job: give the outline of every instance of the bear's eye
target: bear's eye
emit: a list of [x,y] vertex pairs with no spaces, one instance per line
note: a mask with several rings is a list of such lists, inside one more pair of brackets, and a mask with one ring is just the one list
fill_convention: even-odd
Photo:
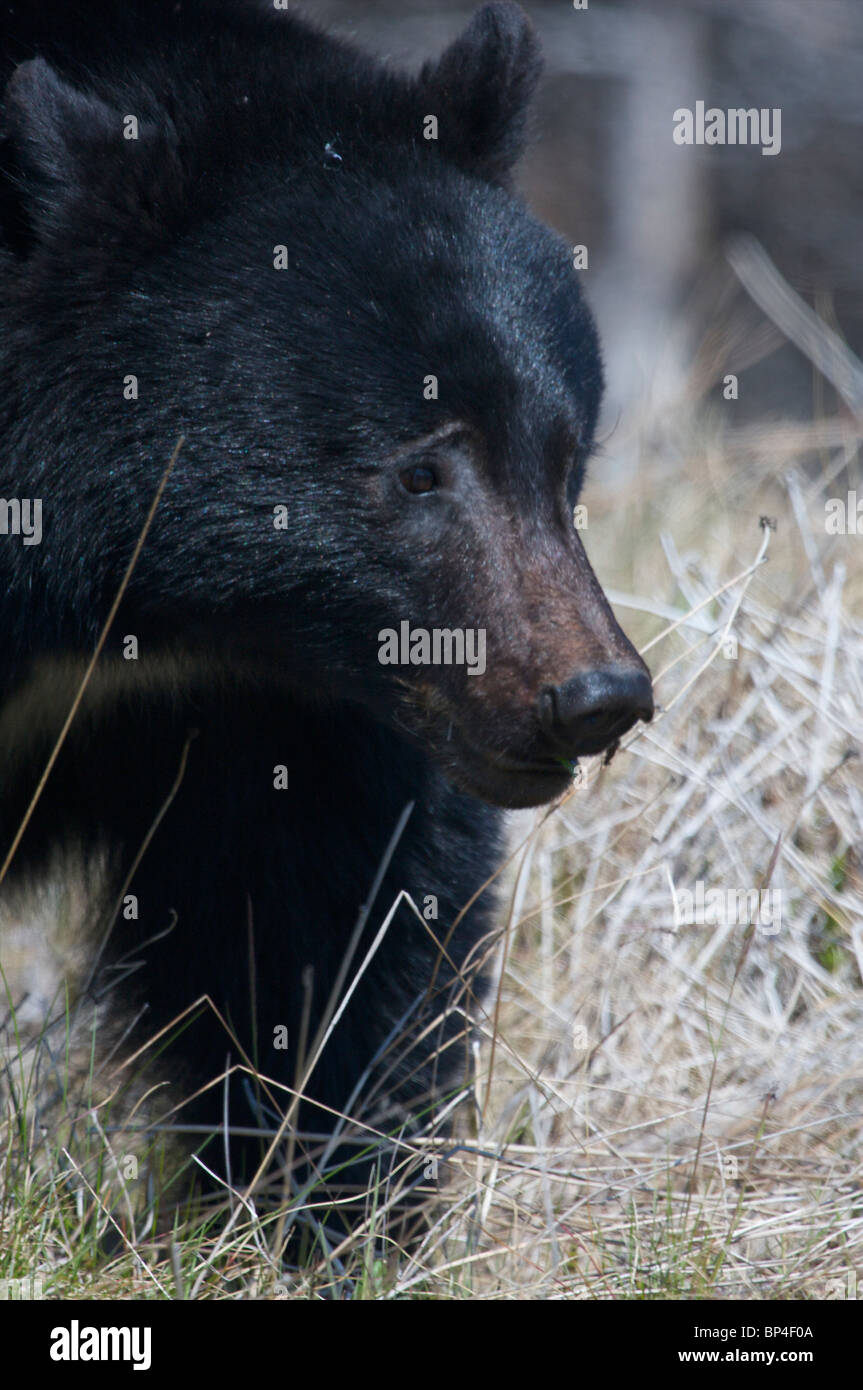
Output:
[[417,465],[406,469],[400,473],[400,481],[407,492],[414,494],[424,494],[433,491],[437,485],[437,478],[433,469],[426,466]]

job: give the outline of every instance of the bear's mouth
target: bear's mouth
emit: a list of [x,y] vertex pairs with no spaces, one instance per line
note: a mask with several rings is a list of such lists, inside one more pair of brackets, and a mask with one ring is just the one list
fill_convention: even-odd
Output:
[[459,780],[464,790],[485,801],[505,809],[523,809],[548,804],[563,795],[572,783],[573,777],[572,771],[559,765],[515,764],[505,766],[489,760],[480,770],[463,768]]
[[546,805],[563,795],[571,785],[578,764],[576,758],[566,759],[537,748],[536,730],[512,729],[513,737],[508,749],[497,748],[485,740],[480,729],[466,726],[461,713],[439,688],[427,685],[410,687],[404,682],[401,728],[407,727],[422,743],[444,773],[460,790],[489,804],[505,809],[522,809]]
[[521,758],[484,748],[468,742],[462,737],[456,738],[453,734],[443,745],[436,743],[434,751],[447,776],[463,791],[486,802],[504,809],[523,809],[548,804],[564,794],[571,784],[578,765],[577,761],[551,758]]

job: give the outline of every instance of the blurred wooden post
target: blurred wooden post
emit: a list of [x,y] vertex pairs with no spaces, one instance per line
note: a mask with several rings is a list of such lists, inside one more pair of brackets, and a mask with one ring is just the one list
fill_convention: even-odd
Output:
[[675,3],[641,12],[634,6],[626,11],[625,67],[621,75],[611,147],[609,249],[593,296],[605,342],[608,377],[607,411],[611,420],[629,404],[643,404],[646,397],[656,409],[673,400],[686,369],[687,344],[671,331],[681,292],[693,278],[706,240],[708,198],[704,183],[705,164],[697,148],[681,147],[673,142],[673,111],[707,96],[704,17]]

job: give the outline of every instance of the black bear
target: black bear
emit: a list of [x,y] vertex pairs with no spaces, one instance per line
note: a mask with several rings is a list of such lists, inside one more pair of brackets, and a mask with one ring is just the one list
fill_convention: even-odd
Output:
[[[179,1118],[243,1134],[292,1132],[295,1190],[319,1178],[348,1114],[363,1110],[366,1148],[457,1091],[481,988],[506,808],[542,805],[567,790],[576,758],[606,750],[653,709],[649,673],[613,618],[572,522],[601,400],[599,346],[567,245],[532,217],[511,186],[541,61],[533,28],[517,4],[486,4],[439,60],[403,76],[265,0],[93,0],[87,4],[6,3],[0,57],[0,736],[3,855],[15,844],[3,892],[67,861],[85,866],[96,912],[94,991],[115,980],[141,1044],[167,1028],[171,1106],[198,1092]],[[32,799],[118,595],[106,642],[35,804]]]

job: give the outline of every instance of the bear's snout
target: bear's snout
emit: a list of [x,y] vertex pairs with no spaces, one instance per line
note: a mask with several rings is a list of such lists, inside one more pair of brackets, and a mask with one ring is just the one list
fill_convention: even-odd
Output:
[[570,758],[599,753],[623,736],[637,721],[651,722],[654,710],[653,695],[650,679],[639,662],[639,666],[610,665],[576,674],[561,685],[545,687],[538,698],[537,711],[543,736],[553,754]]

